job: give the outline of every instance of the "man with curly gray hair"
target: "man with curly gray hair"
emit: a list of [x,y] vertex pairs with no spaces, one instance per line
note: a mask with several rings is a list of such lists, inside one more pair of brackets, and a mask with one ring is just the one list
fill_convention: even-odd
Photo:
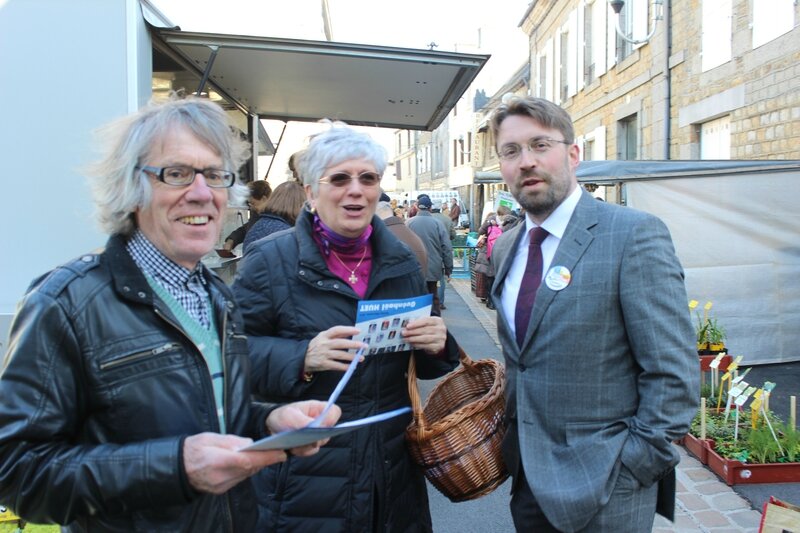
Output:
[[[288,454],[309,455],[317,452],[320,442],[286,451],[238,451],[258,437],[308,424],[325,406],[321,401],[308,401],[282,406],[251,402],[247,345],[240,313],[227,286],[199,261],[217,244],[227,203],[247,190],[235,180],[248,151],[221,108],[206,100],[171,98],[116,121],[103,131],[106,157],[94,168],[93,186],[100,224],[111,235],[103,251],[84,255],[36,279],[25,295],[11,328],[9,349],[0,380],[0,501],[28,521],[61,523],[67,531],[253,531],[258,511],[249,477],[263,467],[285,460]],[[340,412],[336,407],[323,423],[332,425]]]

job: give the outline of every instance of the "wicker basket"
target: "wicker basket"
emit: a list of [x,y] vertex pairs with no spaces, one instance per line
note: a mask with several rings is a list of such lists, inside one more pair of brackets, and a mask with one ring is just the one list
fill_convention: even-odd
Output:
[[503,417],[505,408],[504,389],[504,367],[493,359],[471,360],[464,351],[460,350],[461,367],[444,377],[433,389],[423,408],[420,399],[413,356],[409,364],[408,383],[414,417],[406,432],[406,441],[413,460],[423,468],[426,478],[441,492],[453,502],[471,500],[490,493],[506,480],[508,472],[501,456],[501,445],[505,432]]

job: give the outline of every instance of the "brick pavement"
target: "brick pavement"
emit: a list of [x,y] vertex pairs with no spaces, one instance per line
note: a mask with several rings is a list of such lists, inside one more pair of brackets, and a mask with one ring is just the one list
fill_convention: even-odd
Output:
[[[697,532],[732,533],[757,533],[762,513],[752,509],[749,502],[736,493],[696,459],[687,453],[683,447],[676,446],[681,456],[677,471],[677,490],[675,523],[671,523],[662,517],[657,515],[652,533],[693,533]],[[456,291],[468,307],[470,311],[499,348],[499,344],[496,327],[496,312],[487,308],[471,291],[469,279],[452,279],[449,286]],[[453,300],[449,300],[448,310],[457,305]]]

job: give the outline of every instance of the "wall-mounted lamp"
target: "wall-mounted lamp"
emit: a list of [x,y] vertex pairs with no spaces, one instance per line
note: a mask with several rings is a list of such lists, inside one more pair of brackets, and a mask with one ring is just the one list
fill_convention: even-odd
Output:
[[609,0],[609,3],[615,14],[616,33],[625,41],[634,45],[643,44],[649,41],[655,33],[657,21],[663,19],[663,0],[652,0],[653,8],[652,27],[647,35],[641,39],[633,39],[627,36],[622,30],[620,26],[620,13],[624,5],[624,0]]

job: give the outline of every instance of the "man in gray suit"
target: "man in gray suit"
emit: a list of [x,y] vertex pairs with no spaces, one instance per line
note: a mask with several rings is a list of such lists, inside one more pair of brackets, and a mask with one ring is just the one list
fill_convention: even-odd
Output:
[[514,479],[511,511],[518,531],[651,532],[658,499],[661,514],[674,512],[674,467],[680,459],[671,442],[687,432],[699,400],[699,369],[682,270],[666,227],[656,216],[595,200],[579,187],[575,173],[580,158],[571,119],[563,109],[541,98],[513,98],[497,108],[491,122],[503,179],[527,214],[525,221],[499,237],[492,252],[498,269],[491,294],[498,312],[498,329],[506,362],[508,432],[503,445],[504,456]]

